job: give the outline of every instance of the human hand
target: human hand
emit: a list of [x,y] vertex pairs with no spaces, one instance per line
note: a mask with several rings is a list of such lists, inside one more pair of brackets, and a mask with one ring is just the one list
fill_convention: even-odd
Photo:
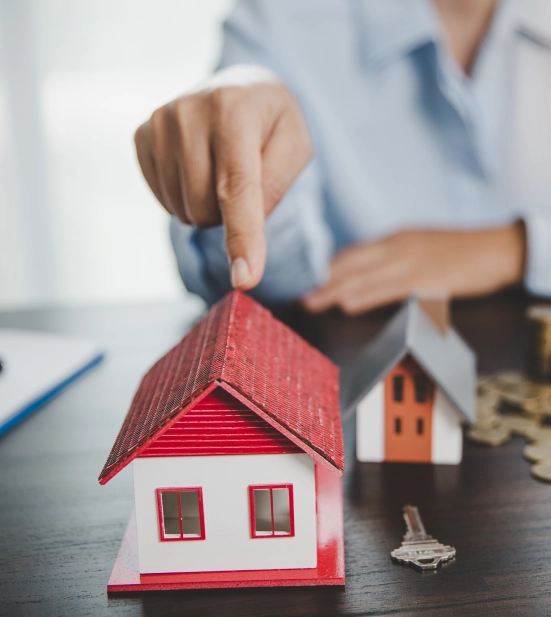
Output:
[[507,227],[474,231],[452,231],[424,230],[402,231],[379,241],[352,246],[337,254],[332,263],[328,283],[303,299],[304,308],[312,312],[321,312],[335,305],[348,315],[357,315],[380,306],[405,299],[416,289],[445,289],[454,297],[465,297],[487,294],[520,281],[523,275],[526,243],[524,228],[521,222]]
[[156,110],[148,121],[137,129],[135,139],[138,159],[144,176],[154,194],[168,212],[184,222],[204,229],[223,223],[233,288],[250,289],[260,282],[265,266],[266,244],[263,230],[264,220],[275,207],[311,157],[312,146],[301,110],[295,98],[273,73],[261,67],[240,65],[216,73],[198,90],[179,98]]

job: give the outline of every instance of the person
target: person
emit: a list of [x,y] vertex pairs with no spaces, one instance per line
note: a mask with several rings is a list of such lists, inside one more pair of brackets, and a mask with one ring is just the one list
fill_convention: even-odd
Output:
[[265,303],[300,298],[307,309],[316,312],[336,306],[351,315],[404,299],[414,288],[447,289],[455,298],[481,295],[522,282],[531,293],[551,296],[551,4],[542,0],[241,0],[225,23],[223,49],[218,70],[201,86],[155,111],[136,133],[137,156],[146,180],[159,201],[172,216],[171,237],[184,285],[212,303],[233,287],[248,291]]

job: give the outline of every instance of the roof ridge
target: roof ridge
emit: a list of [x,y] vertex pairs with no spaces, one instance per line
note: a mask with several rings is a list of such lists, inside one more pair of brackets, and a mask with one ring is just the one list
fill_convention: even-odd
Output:
[[[210,329],[212,319],[212,315],[209,311],[204,317],[201,321],[203,323],[197,323],[192,327],[204,327],[207,334]],[[194,375],[193,380],[193,384],[192,389],[195,389],[195,383],[196,385],[200,364],[200,360],[197,364],[197,368]],[[199,359],[202,359],[206,347],[202,344],[200,351]],[[183,353],[180,357],[180,362],[182,362],[184,358]]]
[[228,326],[225,335],[223,354],[225,360],[220,373],[220,379],[225,379],[226,368],[228,359],[233,360],[235,356],[235,348],[230,347],[230,341],[233,327],[235,323],[235,316],[238,302],[243,293],[237,290],[230,292],[229,301],[230,306],[228,314]]
[[415,328],[415,324],[417,313],[420,309],[417,299],[415,295],[411,295],[408,299],[407,303],[405,308],[407,312],[406,322],[405,341],[404,340],[405,346],[409,349],[413,342],[413,333]]

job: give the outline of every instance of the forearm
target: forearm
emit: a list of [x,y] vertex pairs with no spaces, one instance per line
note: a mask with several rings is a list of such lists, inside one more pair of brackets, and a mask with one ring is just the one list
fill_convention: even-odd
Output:
[[340,252],[332,262],[329,283],[303,300],[307,309],[316,312],[337,306],[349,314],[358,314],[385,304],[403,300],[415,289],[445,289],[454,297],[471,297],[491,293],[501,288],[519,283],[522,279],[525,249],[525,237],[523,225],[518,223],[498,228],[467,231],[449,230],[412,230],[400,232],[378,241],[349,247]]

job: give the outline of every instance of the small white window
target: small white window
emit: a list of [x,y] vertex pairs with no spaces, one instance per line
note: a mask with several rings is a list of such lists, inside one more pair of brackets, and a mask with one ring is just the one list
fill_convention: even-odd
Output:
[[249,486],[249,493],[251,524],[251,536],[254,538],[294,536],[293,486],[289,484],[280,485]]
[[202,488],[165,488],[157,490],[157,497],[160,537],[162,541],[201,540],[205,538],[202,492]]

